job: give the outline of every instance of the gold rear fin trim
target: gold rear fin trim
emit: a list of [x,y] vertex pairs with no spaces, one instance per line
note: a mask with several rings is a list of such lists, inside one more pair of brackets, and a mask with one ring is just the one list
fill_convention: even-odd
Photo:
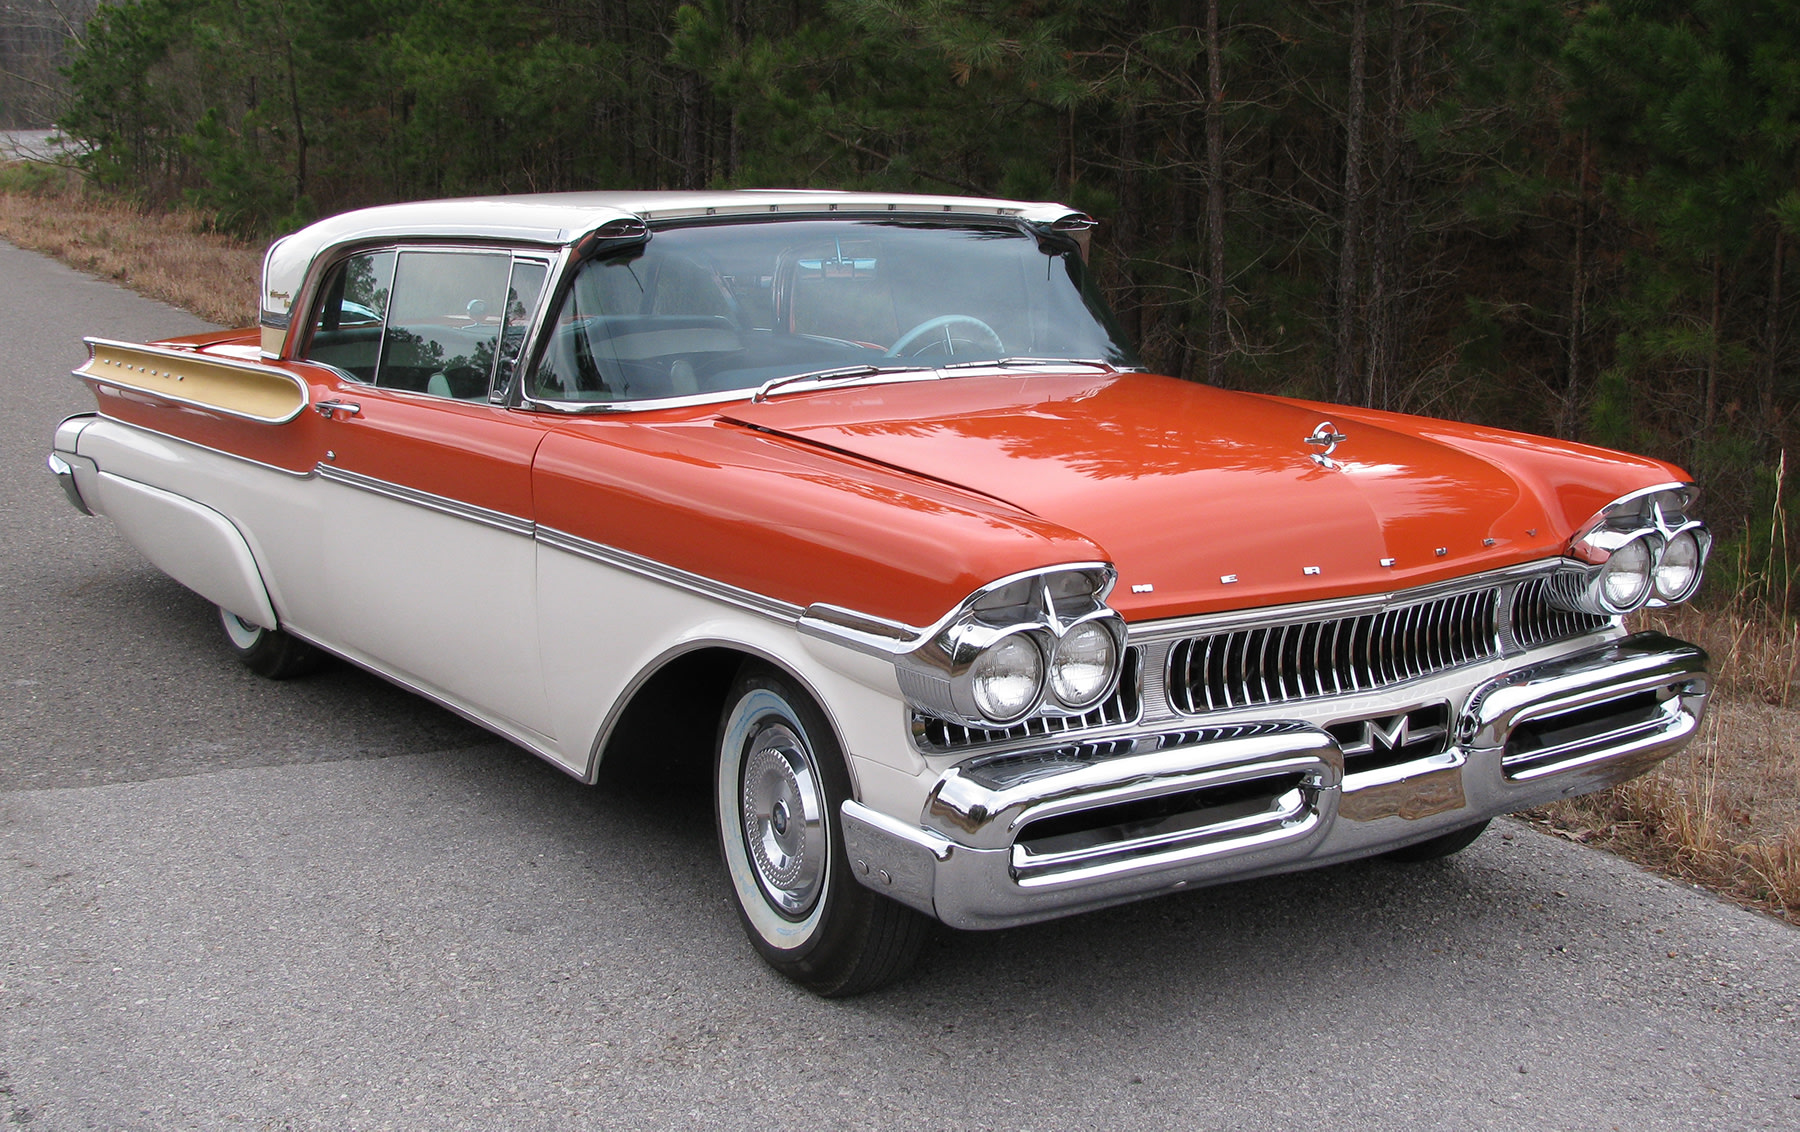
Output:
[[263,423],[278,424],[292,420],[307,406],[308,390],[301,378],[274,367],[169,348],[87,338],[91,358],[73,374],[87,382],[146,394],[175,403],[203,408]]

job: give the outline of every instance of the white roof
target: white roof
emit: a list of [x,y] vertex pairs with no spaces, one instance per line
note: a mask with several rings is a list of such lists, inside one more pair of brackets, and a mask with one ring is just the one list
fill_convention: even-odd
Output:
[[741,215],[845,213],[939,213],[1015,217],[1048,224],[1073,213],[1062,204],[963,197],[805,190],[762,189],[758,190],[683,192],[587,192],[449,199],[378,206],[332,216],[275,241],[265,258],[260,306],[265,354],[278,354],[285,343],[291,313],[312,262],[322,253],[346,244],[410,238],[433,239],[469,238],[557,246],[569,244],[610,221],[633,218],[648,221],[715,215]]

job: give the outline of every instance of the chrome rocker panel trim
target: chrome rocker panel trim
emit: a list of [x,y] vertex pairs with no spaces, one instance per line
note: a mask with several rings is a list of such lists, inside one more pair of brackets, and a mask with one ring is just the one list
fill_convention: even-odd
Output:
[[[1491,818],[1629,779],[1682,747],[1698,729],[1711,685],[1703,650],[1648,631],[1501,675],[1476,687],[1455,723],[1456,743],[1436,756],[1344,780],[1342,751],[1328,733],[1311,724],[1282,720],[1053,746],[971,758],[940,775],[916,825],[849,801],[840,814],[847,855],[858,882],[961,929],[997,928],[1043,920],[1183,888],[1246,879],[1380,854]],[[1149,804],[1178,795],[1204,800],[1212,788],[1229,800],[1184,823],[1179,816],[1106,826],[1084,846],[1081,833],[1041,837],[1035,847],[1020,836],[1032,823],[1093,809]],[[1536,722],[1553,741],[1509,755],[1515,732]],[[1263,780],[1271,785],[1267,798],[1243,797]],[[1606,719],[1608,704],[1628,719]]]

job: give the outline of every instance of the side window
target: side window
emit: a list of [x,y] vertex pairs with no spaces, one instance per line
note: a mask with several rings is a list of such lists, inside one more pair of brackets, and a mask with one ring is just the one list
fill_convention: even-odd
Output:
[[486,399],[507,309],[506,300],[513,260],[508,252],[405,251],[399,254],[387,311],[387,327],[375,379],[377,385],[463,399]]
[[548,270],[548,263],[532,260],[516,260],[513,266],[499,348],[499,364],[492,387],[497,392],[507,389],[541,297]]
[[364,381],[374,381],[384,322],[395,271],[396,253],[388,250],[354,255],[332,270],[325,283],[323,296],[304,357],[336,367]]

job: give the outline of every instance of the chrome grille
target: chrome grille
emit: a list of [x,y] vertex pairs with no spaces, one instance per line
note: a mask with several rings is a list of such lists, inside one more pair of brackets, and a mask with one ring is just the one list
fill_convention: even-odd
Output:
[[1191,714],[1375,690],[1499,655],[1498,617],[1499,589],[1494,587],[1354,616],[1232,630],[1181,640],[1171,649],[1168,669],[1170,702],[1179,710]]
[[1610,618],[1593,614],[1569,611],[1558,607],[1550,601],[1552,576],[1547,575],[1525,580],[1516,589],[1512,608],[1511,625],[1514,638],[1521,647],[1527,648],[1596,631],[1610,623]]
[[1118,686],[1113,694],[1090,711],[1078,716],[1029,718],[1011,727],[983,728],[960,725],[915,712],[912,719],[912,728],[916,743],[923,751],[947,752],[999,743],[1137,722],[1142,712],[1140,675],[1141,657],[1139,648],[1128,648],[1125,655]]

